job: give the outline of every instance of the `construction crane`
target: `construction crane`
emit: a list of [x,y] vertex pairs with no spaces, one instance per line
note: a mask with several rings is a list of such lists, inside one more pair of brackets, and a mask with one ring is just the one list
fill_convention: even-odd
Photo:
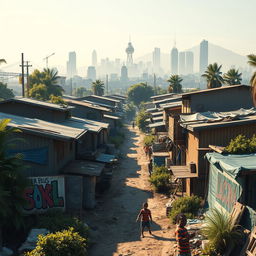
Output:
[[46,68],[48,68],[48,59],[56,53],[53,53],[47,56],[42,60],[45,60],[46,62]]

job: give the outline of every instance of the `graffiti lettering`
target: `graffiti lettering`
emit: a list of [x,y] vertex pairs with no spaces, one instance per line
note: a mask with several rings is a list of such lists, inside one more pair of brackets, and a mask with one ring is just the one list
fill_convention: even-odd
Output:
[[35,209],[38,210],[42,210],[50,208],[59,207],[64,207],[64,198],[61,196],[59,196],[58,186],[58,182],[59,181],[55,180],[47,184],[34,184],[33,186],[29,187],[25,190],[25,192],[24,196],[27,202],[25,209],[26,210],[30,211]]

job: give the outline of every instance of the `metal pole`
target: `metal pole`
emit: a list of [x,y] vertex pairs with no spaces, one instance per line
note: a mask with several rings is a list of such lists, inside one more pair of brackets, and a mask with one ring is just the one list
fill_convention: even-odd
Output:
[[29,62],[30,61],[26,61],[27,75],[27,83],[26,96],[29,97],[29,67],[31,67],[33,66],[28,64]]
[[24,53],[22,53],[21,56],[21,65],[20,65],[22,69],[22,96],[24,97],[25,96],[25,92],[24,77]]

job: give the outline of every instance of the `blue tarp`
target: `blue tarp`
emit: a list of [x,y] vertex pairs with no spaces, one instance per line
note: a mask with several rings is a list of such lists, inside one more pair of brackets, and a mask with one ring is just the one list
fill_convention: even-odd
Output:
[[224,155],[217,153],[207,153],[206,156],[209,162],[216,166],[220,166],[222,170],[226,172],[229,175],[234,178],[237,178],[241,172],[246,171],[252,170],[256,170],[256,154],[252,154],[234,155]]
[[96,161],[102,162],[105,163],[110,163],[112,162],[116,159],[114,155],[106,154],[99,154],[96,159]]
[[21,158],[25,161],[33,162],[34,163],[41,164],[43,165],[48,163],[48,147],[44,147],[42,148],[38,148],[26,150],[14,150],[7,152],[11,155],[20,154],[22,154],[23,158]]

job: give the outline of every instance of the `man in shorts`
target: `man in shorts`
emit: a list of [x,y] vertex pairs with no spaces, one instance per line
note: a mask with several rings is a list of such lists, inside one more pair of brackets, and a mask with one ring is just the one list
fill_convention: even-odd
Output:
[[136,220],[137,222],[140,218],[141,220],[141,237],[144,238],[144,231],[145,227],[147,227],[149,231],[150,234],[152,235],[150,224],[150,221],[152,224],[152,217],[151,212],[148,208],[148,203],[145,202],[143,205],[143,207],[140,211],[139,215],[138,215]]

